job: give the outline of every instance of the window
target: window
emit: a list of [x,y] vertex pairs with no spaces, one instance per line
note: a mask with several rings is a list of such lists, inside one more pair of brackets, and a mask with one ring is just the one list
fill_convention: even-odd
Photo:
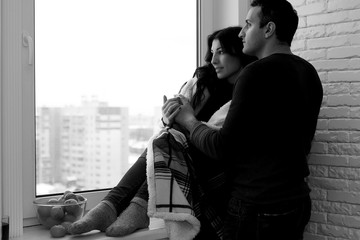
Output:
[[192,0],[152,0],[123,1],[115,0],[35,0],[35,81],[36,117],[36,196],[60,193],[66,190],[85,191],[110,188],[114,186],[146,147],[147,141],[158,128],[158,121],[161,115],[162,95],[173,96],[184,82],[191,78],[196,66],[197,49],[196,14],[196,3]]
[[[0,110],[2,115],[1,122],[2,127],[0,135],[1,147],[1,174],[3,182],[3,190],[0,197],[5,214],[11,212],[12,220],[17,222],[13,224],[16,234],[21,234],[23,224],[22,218],[25,226],[32,224],[32,220],[35,214],[32,202],[35,198],[36,184],[35,175],[36,171],[35,166],[36,158],[40,151],[35,149],[40,144],[35,144],[35,138],[46,139],[46,135],[35,137],[36,123],[40,122],[35,120],[35,102],[34,79],[35,75],[33,45],[34,41],[34,18],[35,0],[3,0],[0,7],[1,13],[1,74],[1,106]],[[197,60],[199,65],[204,57],[206,46],[201,44],[205,42],[207,35],[218,27],[214,26],[213,15],[213,1],[203,0],[198,0],[197,38],[198,50]],[[232,0],[223,4],[229,5],[223,16],[216,18],[225,21],[219,26],[237,25],[236,9],[232,5]],[[86,193],[88,200],[87,208],[92,208],[102,199],[107,191],[95,191]],[[96,142],[94,151],[96,158],[100,158],[100,147],[99,143],[100,135],[92,141]],[[184,71],[185,79],[181,79],[181,83],[188,79],[194,69],[189,73]],[[67,142],[69,137],[64,133],[60,138]],[[64,118],[64,123],[68,124],[71,119]],[[40,153],[45,154],[47,150],[45,146]],[[57,45],[53,44],[50,50],[57,49]],[[69,37],[57,35],[59,39]],[[47,122],[50,116],[43,116]],[[48,124],[43,124],[44,129],[48,128]],[[177,92],[179,86],[174,86]],[[72,6],[73,1],[67,5]],[[45,167],[50,162],[45,162]],[[36,36],[35,44],[38,44]],[[77,160],[82,161],[81,156]],[[66,17],[66,13],[61,17]],[[227,16],[236,16],[230,18]],[[178,46],[174,45],[172,49]],[[46,141],[43,141],[44,147]],[[81,131],[79,128],[78,135]]]

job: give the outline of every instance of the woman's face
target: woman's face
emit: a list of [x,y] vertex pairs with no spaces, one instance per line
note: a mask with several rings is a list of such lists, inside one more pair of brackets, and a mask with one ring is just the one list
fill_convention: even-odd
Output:
[[229,54],[223,51],[219,40],[218,39],[214,39],[212,43],[211,51],[213,55],[212,58],[211,63],[214,67],[216,72],[219,79],[226,79],[230,83],[234,83],[236,79],[237,75],[237,73],[241,70],[241,66],[240,59]]

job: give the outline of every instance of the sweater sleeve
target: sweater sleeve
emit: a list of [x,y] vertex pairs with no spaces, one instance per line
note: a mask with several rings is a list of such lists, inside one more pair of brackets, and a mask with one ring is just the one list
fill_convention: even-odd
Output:
[[234,155],[238,149],[246,139],[246,127],[249,120],[246,116],[251,116],[249,110],[251,111],[248,102],[252,101],[252,96],[246,93],[252,92],[249,89],[251,72],[247,71],[244,69],[239,77],[239,79],[235,85],[232,99],[227,116],[226,116],[223,127],[217,130],[211,128],[202,123],[198,123],[190,129],[190,141],[201,151],[210,157],[216,159],[226,159]]

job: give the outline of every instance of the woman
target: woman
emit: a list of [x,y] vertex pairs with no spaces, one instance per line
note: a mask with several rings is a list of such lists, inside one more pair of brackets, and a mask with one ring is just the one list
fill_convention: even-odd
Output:
[[[208,50],[205,58],[206,64],[195,71],[194,78],[188,82],[182,90],[181,93],[188,96],[196,113],[197,118],[207,122],[214,112],[231,99],[232,95],[232,87],[240,70],[255,59],[247,56],[242,53],[242,42],[238,37],[241,27],[230,27],[215,32],[208,37]],[[105,231],[108,236],[121,236],[129,234],[140,228],[146,228],[149,224],[149,219],[147,215],[147,203],[149,196],[147,191],[146,174],[146,157],[147,151],[145,151],[134,164],[127,172],[116,187],[115,186],[101,202],[80,220],[72,224],[69,231],[73,234],[79,234],[90,231],[95,229]],[[167,125],[172,125],[172,116],[176,114],[177,109],[163,109],[163,123]],[[198,171],[197,179],[207,179],[218,172],[215,168],[210,171]],[[201,223],[205,227],[200,232],[199,237],[214,234],[210,231],[211,227],[204,219],[204,225],[200,218]],[[194,158],[204,158],[204,155],[190,146],[190,155]],[[201,169],[201,165],[193,167],[196,169]]]

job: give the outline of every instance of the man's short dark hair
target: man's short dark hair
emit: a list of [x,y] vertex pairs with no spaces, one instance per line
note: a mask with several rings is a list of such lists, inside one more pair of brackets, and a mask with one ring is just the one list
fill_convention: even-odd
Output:
[[253,7],[259,6],[261,8],[260,23],[261,28],[265,26],[269,22],[274,22],[276,26],[275,34],[280,42],[286,42],[290,47],[294,35],[298,26],[298,18],[296,10],[292,6],[288,1],[284,0],[253,0],[250,5]]

